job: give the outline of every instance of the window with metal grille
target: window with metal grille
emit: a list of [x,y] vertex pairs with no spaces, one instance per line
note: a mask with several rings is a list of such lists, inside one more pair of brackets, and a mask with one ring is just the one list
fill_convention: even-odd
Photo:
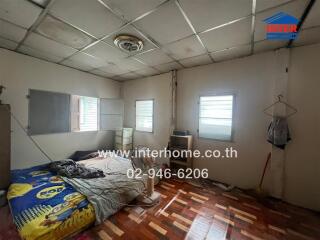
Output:
[[138,131],[149,132],[153,132],[153,109],[154,101],[152,100],[137,100],[136,103],[136,130]]
[[234,102],[234,95],[217,95],[215,96],[201,96],[199,106],[199,137],[211,139],[220,140],[231,141],[232,139],[233,110]]
[[97,131],[98,129],[98,111],[99,99],[97,98],[92,97],[80,96],[73,95],[72,98],[72,106],[71,110],[72,116],[72,131]]

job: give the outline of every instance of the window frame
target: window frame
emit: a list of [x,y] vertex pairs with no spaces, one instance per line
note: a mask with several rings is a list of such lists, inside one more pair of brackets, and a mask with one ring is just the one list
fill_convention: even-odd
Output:
[[[154,115],[155,115],[154,112],[155,112],[154,108],[155,104],[153,103],[155,103],[155,99],[153,98],[148,98],[146,99],[136,99],[135,102],[135,131],[138,132],[145,133],[154,134],[154,118],[155,120]],[[137,130],[137,102],[139,102],[140,101],[152,101],[152,131],[149,131]]]
[[[235,112],[236,104],[236,94],[231,92],[225,92],[223,93],[211,93],[207,94],[199,95],[198,100],[198,112],[197,119],[198,123],[197,128],[197,138],[201,140],[201,139],[205,140],[223,142],[235,142],[234,140],[234,136],[235,132],[234,125]],[[200,130],[199,132],[200,126],[200,103],[201,97],[212,97],[214,96],[231,96],[233,97],[232,108],[231,128],[231,132],[230,139],[228,140],[214,138],[200,137]]]
[[[73,96],[76,96],[78,101],[78,120],[79,130],[73,130],[72,128],[73,124],[72,121],[72,117],[70,119],[70,132],[75,133],[84,133],[95,132],[99,132],[100,130],[100,98],[98,97],[87,96],[74,94],[70,94],[71,96],[71,101],[74,101],[73,100]],[[81,97],[96,98],[97,100],[97,129],[95,130],[80,130],[80,99]],[[72,110],[73,110],[71,106],[70,108],[70,111],[71,117],[73,113]],[[70,105],[72,105],[72,102],[71,103]]]

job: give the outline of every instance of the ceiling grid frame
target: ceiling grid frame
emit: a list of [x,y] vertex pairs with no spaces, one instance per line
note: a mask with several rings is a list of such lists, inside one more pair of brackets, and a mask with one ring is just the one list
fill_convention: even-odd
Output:
[[45,17],[46,17],[56,0],[49,0],[48,4],[46,6],[42,11],[36,20],[27,31],[24,37],[18,44],[18,45],[15,50],[17,51],[27,38],[40,24]]
[[[61,63],[80,53],[82,53],[94,58],[98,59],[98,58],[89,54],[84,52],[84,51],[93,46],[101,42],[105,39],[114,34],[120,31],[124,28],[131,25],[136,30],[143,36],[152,44],[157,48],[162,48],[156,44],[154,40],[153,40],[137,28],[133,23],[154,12],[163,5],[168,3],[173,0],[168,0],[160,4],[155,8],[141,15],[130,21],[128,21],[125,19],[101,0],[95,0],[108,9],[109,11],[117,17],[125,21],[125,24],[118,29],[100,38],[95,37],[84,30],[80,28],[75,26],[64,19],[54,16],[53,17],[66,24],[84,33],[94,39],[95,41],[80,49],[80,50],[76,49],[75,48],[76,52],[58,62],[54,63],[64,66],[66,66]],[[28,29],[26,34],[23,39],[19,42],[17,48],[16,46],[16,51],[21,47],[29,35],[36,30],[36,29],[41,23],[49,13],[50,10],[56,0],[50,0],[46,6],[42,11],[37,19],[29,29]],[[147,67],[149,67],[160,73],[159,70],[135,58],[133,59],[143,64]],[[81,71],[89,73],[100,68],[93,68],[86,71],[81,69]],[[165,53],[167,55],[175,62],[184,67],[184,66],[171,56]],[[105,42],[103,43],[111,47],[116,48],[115,47]],[[40,6],[33,2],[28,0],[28,1],[37,6],[40,7]],[[134,71],[129,71],[126,73],[130,73]],[[128,55],[127,58],[133,57]],[[43,36],[42,34],[40,35],[47,38],[49,37]],[[79,70],[77,68],[70,67]],[[114,76],[120,76],[119,74]],[[155,50],[152,49],[148,51]],[[142,54],[146,52],[142,52]]]
[[[160,4],[155,8],[141,15],[130,21],[126,20],[122,15],[122,14],[116,11],[109,6],[101,0],[96,0],[103,6],[107,9],[113,14],[117,17],[125,22],[125,24],[118,29],[106,35],[92,43],[79,50],[66,58],[62,59],[59,63],[60,64],[64,61],[69,59],[74,56],[80,53],[101,42],[102,42],[113,48],[118,49],[108,43],[103,41],[105,39],[120,31],[126,27],[131,26],[140,34],[146,39],[153,45],[155,46],[155,49],[160,48],[159,44],[158,44],[150,37],[137,28],[133,23],[152,13],[158,9],[160,7],[165,4],[166,4],[172,0],[168,0]],[[160,71],[152,66],[150,66],[142,61],[132,57],[136,55],[128,55],[128,53],[126,58],[131,58],[145,65],[147,69],[148,67],[151,68],[155,71],[160,74]],[[98,67],[99,68],[94,68],[87,71],[85,71],[90,73],[100,68]],[[144,52],[138,53],[141,54],[154,50],[154,49],[150,49],[150,50]],[[172,60],[177,62],[179,64],[175,59],[170,56],[169,56]],[[120,75],[116,75],[113,77],[123,75],[125,74],[121,74]],[[131,73],[134,71],[130,71],[126,73]]]
[[[152,51],[156,49],[161,49],[162,48],[160,44],[151,37],[139,29],[134,23],[135,22],[152,13],[158,10],[158,8],[159,8],[165,4],[167,4],[173,0],[168,0],[160,4],[155,8],[139,16],[133,20],[132,21],[128,21],[123,17],[122,16],[123,14],[115,10],[101,0],[96,0],[100,3],[105,7],[111,11],[114,15],[128,23],[130,23],[125,27],[130,26],[141,35],[150,43],[155,47],[155,48],[147,50],[148,51],[139,52],[133,55],[130,55],[126,58],[130,58],[143,64],[147,67],[151,68],[160,74],[160,71],[153,66],[151,66],[147,64],[139,59],[135,58],[135,56],[143,54]],[[164,52],[169,57],[174,61],[181,65],[178,61],[168,54]],[[115,33],[116,33],[122,30],[122,26],[121,29],[117,30]],[[113,33],[108,36],[108,37],[114,34],[114,33]],[[123,74],[119,75],[116,76],[118,76],[125,75]],[[131,71],[129,72],[133,72],[135,71]],[[184,67],[183,64],[182,67]]]
[[[160,71],[154,67],[147,64],[135,57],[154,50],[159,49],[175,62],[184,68],[186,67],[178,60],[173,57],[170,53],[166,51],[165,47],[161,45],[151,37],[141,31],[134,23],[158,10],[160,7],[173,1],[179,9],[185,20],[192,30],[193,34],[178,40],[177,41],[193,36],[195,36],[201,45],[206,50],[206,54],[201,54],[210,56],[210,60],[213,60],[211,53],[224,51],[242,46],[243,45],[234,46],[216,51],[211,52],[207,50],[199,35],[200,34],[224,27],[248,18],[252,18],[251,33],[251,56],[254,52],[254,46],[256,43],[266,41],[265,39],[256,42],[254,41],[255,19],[257,14],[261,13],[287,5],[293,2],[300,1],[298,0],[291,0],[256,12],[256,0],[252,0],[252,9],[251,14],[228,22],[202,31],[196,32],[194,27],[187,15],[181,6],[179,0],[167,0],[161,3],[154,8],[129,21],[124,18],[122,13],[112,8],[101,0],[95,0],[108,9],[113,15],[124,21],[123,25],[114,31],[100,38],[98,38],[92,35],[78,27],[61,18],[54,16],[53,17],[91,37],[95,41],[80,49],[76,49],[76,52],[56,63],[63,66],[62,62],[80,53],[82,53],[101,60],[101,58],[85,53],[84,51],[89,48],[103,41],[104,44],[117,49],[116,47],[104,41],[103,40],[120,31],[126,27],[129,26],[133,27],[135,31],[142,35],[145,39],[155,47],[154,49],[149,49],[143,52],[140,52],[134,55],[129,55],[125,58],[129,58],[144,64],[147,68],[151,68],[160,74]],[[28,28],[24,38],[19,42],[15,42],[18,44],[15,50],[17,51],[24,43],[27,38],[32,32],[36,32],[36,29],[48,14],[51,16],[50,9],[56,0],[49,0],[49,3],[44,7],[39,6],[30,0],[27,1],[37,6],[42,8],[42,10],[35,22]],[[87,71],[81,69],[75,68],[81,71],[90,73],[94,70],[100,68],[94,68]],[[133,73],[141,75],[135,72],[137,71],[128,71],[126,74]],[[120,74],[115,76],[125,75],[124,74]],[[180,60],[188,59],[186,57]],[[108,61],[105,61],[107,66]],[[51,60],[45,60],[49,62]],[[315,28],[314,26],[310,28]],[[171,43],[176,41],[172,41]]]
[[[134,23],[135,22],[152,13],[156,11],[162,6],[166,4],[168,4],[175,0],[168,0],[160,4],[155,8],[147,13],[150,13],[148,14],[145,13],[138,17],[132,21],[131,22],[126,19],[122,17],[123,14],[117,11],[116,11],[107,4],[105,3],[101,0],[96,0],[99,2],[108,9],[119,18],[125,21],[126,22],[130,23],[129,25],[133,27],[136,31],[144,37],[153,45],[158,49],[162,50],[162,52],[172,59],[172,60],[178,64],[182,67],[184,67],[181,63],[170,54],[167,52],[165,50],[162,45],[161,45],[151,37],[139,29]],[[149,64],[143,63],[146,65],[150,67],[155,69],[154,67],[147,65]],[[133,56],[129,56],[129,58],[134,56],[136,55],[131,55]],[[120,28],[117,32],[121,31],[121,29]],[[140,53],[143,54],[144,52]]]
[[[160,4],[155,8],[141,15],[130,21],[126,20],[122,15],[113,9],[101,0],[95,0],[107,9],[114,15],[125,22],[120,28],[98,39],[94,42],[88,45],[76,52],[72,55],[62,61],[60,62],[62,62],[70,58],[79,53],[84,51],[93,46],[101,42],[107,38],[120,31],[128,26],[133,26],[133,23],[141,19],[146,16],[147,16],[155,11],[160,7],[165,4],[166,4],[172,0],[168,0]],[[114,48],[116,48],[105,42],[102,42]],[[150,41],[147,37],[146,39],[149,41]],[[151,42],[149,43],[153,44],[155,43]]]
[[196,37],[199,42],[206,52],[206,53],[209,57],[213,64],[215,62],[213,58],[209,52],[207,48],[204,44],[200,37],[196,31],[193,25],[185,12],[182,7],[179,1],[180,0],[174,0],[175,2],[175,3],[179,9],[183,16],[186,21],[191,29],[193,33]]
[[[215,26],[202,31],[197,32],[198,35],[205,33],[230,25],[234,23],[236,23],[245,19],[252,17],[252,13],[248,15],[243,17],[237,18],[233,20],[226,23]],[[264,9],[255,13],[255,15],[278,8],[282,6],[284,6],[296,1],[300,1],[298,0],[291,0],[287,2],[268,8]]]
[[251,15],[252,13],[251,28],[251,49],[250,54],[251,56],[254,52],[254,42],[255,26],[255,20],[256,8],[257,0],[252,0],[252,8]]

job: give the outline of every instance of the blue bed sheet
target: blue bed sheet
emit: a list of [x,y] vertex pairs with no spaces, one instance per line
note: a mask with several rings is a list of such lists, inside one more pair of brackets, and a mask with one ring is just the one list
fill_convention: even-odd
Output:
[[52,240],[64,238],[78,232],[94,223],[95,219],[94,207],[89,203],[85,196],[76,191],[72,186],[65,182],[60,177],[49,171],[47,164],[26,169],[18,170],[13,170],[11,176],[11,183],[7,196],[13,217],[15,223],[20,234],[23,239],[32,240],[37,239],[48,239]]

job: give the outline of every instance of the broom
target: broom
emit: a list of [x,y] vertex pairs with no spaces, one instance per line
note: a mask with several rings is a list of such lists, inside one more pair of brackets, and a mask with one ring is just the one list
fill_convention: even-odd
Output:
[[260,180],[258,187],[255,189],[246,190],[248,191],[247,193],[254,196],[258,198],[263,198],[268,195],[267,194],[267,193],[263,191],[262,187],[265,175],[267,168],[268,165],[271,158],[271,152],[269,152],[267,158]]

